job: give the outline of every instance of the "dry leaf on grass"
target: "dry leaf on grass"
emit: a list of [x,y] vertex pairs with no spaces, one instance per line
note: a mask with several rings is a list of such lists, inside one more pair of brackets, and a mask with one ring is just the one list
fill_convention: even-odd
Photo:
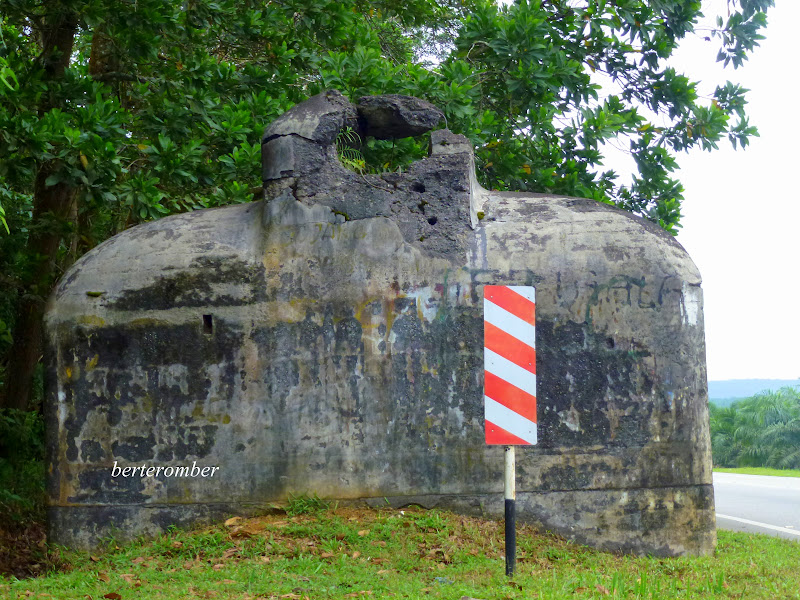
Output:
[[361,537],[363,537],[369,534],[369,530],[365,529],[357,532],[357,535]]
[[239,523],[242,519],[241,517],[234,517],[227,519],[223,524],[227,527],[231,527]]
[[102,581],[106,583],[110,582],[110,578],[106,572],[99,572],[98,574],[98,578]]
[[122,600],[122,596],[117,593],[113,592],[111,592],[106,594],[102,597],[108,600]]
[[231,537],[236,538],[249,538],[257,535],[258,531],[254,531],[249,528],[245,527],[235,527],[231,533]]
[[603,585],[597,584],[596,583],[595,587],[598,592],[604,595],[610,595],[610,591],[605,587]]

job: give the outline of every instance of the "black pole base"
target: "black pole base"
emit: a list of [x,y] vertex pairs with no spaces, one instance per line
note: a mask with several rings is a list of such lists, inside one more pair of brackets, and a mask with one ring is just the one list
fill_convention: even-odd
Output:
[[506,566],[506,576],[510,577],[514,575],[516,559],[516,538],[515,515],[515,500],[511,499],[505,499],[505,544]]

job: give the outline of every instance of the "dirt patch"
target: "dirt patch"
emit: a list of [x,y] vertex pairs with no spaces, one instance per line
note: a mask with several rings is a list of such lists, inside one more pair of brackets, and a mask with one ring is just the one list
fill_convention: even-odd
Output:
[[63,561],[60,550],[51,548],[47,544],[46,539],[45,526],[43,522],[29,522],[24,524],[10,523],[0,523],[0,576],[14,577],[21,579],[38,576],[48,572],[68,570],[68,565]]

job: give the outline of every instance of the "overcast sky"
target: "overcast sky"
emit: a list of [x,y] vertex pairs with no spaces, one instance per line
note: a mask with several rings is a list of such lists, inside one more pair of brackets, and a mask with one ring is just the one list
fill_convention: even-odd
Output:
[[[679,178],[685,187],[683,228],[678,238],[698,265],[703,278],[708,370],[709,380],[756,378],[800,379],[800,315],[794,314],[800,302],[800,171],[798,145],[800,138],[800,85],[796,60],[800,3],[796,0],[776,0],[776,7],[769,9],[767,34],[744,67],[723,69],[715,60],[718,39],[708,43],[699,38],[687,39],[671,64],[694,80],[701,80],[709,91],[727,79],[749,88],[747,112],[761,134],[744,150],[733,151],[728,143],[720,144],[720,151],[698,152],[678,156],[681,168]],[[725,14],[726,0],[702,0],[705,15]]]

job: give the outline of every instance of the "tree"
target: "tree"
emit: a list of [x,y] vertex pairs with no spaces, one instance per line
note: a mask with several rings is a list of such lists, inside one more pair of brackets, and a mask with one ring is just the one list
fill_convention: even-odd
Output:
[[[699,16],[700,2],[692,0],[530,0],[501,8],[486,0],[410,0],[402,4],[385,0],[193,1],[0,0],[0,203],[2,224],[8,231],[0,240],[0,276],[10,284],[0,296],[0,349],[7,358],[0,406],[27,407],[34,368],[39,361],[43,304],[56,278],[78,256],[119,229],[172,213],[251,200],[259,189],[260,129],[273,118],[303,98],[333,86],[352,98],[375,93],[404,93],[426,98],[444,109],[450,129],[468,135],[476,147],[479,176],[492,188],[573,194],[611,203],[653,220],[672,233],[679,224],[681,187],[672,177],[675,152],[696,146],[713,149],[724,135],[742,146],[755,132],[744,115],[744,90],[730,83],[723,86],[703,105],[691,80],[667,67],[665,61]],[[731,0],[732,14],[714,33],[720,38],[723,59],[738,66],[757,42],[771,0]],[[425,152],[425,140],[369,141],[362,151],[371,168],[395,168]],[[603,142],[627,135],[639,172],[630,185],[617,185],[614,172],[601,172]],[[596,74],[603,72],[622,86],[621,92],[601,98]],[[438,63],[425,62],[430,54],[438,55]]]
[[[681,185],[670,176],[676,168],[674,153],[694,147],[713,149],[726,134],[733,144],[747,145],[748,137],[756,133],[744,114],[744,90],[730,83],[717,87],[712,99],[700,99],[694,83],[665,63],[699,16],[700,2],[681,0],[664,1],[606,0],[579,2],[531,0],[500,11],[487,5],[468,18],[451,61],[453,78],[473,81],[473,105],[489,110],[487,118],[496,124],[480,155],[492,186],[535,191],[546,190],[609,202],[659,223],[674,234],[680,218]],[[739,67],[759,37],[758,29],[765,24],[765,10],[772,2],[745,1],[714,34],[722,38],[720,59]],[[639,171],[630,185],[615,185],[616,173],[597,171],[602,162],[602,145],[607,139],[627,138]],[[600,96],[599,74],[618,91]],[[471,65],[471,72],[458,76],[461,61]],[[504,157],[509,154],[522,157],[512,163]]]

